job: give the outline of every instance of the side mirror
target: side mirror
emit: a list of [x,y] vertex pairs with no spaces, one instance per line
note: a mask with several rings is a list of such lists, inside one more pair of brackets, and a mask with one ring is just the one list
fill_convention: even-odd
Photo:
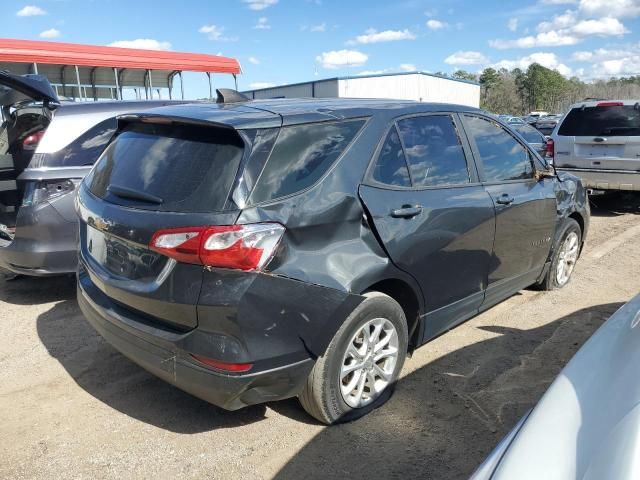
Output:
[[547,167],[549,168],[545,169],[536,169],[536,171],[535,176],[537,180],[540,180],[546,178],[555,178],[556,174],[555,170],[552,165]]

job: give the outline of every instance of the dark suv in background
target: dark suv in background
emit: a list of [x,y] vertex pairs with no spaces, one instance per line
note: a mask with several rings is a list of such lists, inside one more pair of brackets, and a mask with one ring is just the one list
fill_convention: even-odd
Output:
[[306,410],[322,423],[353,420],[385,402],[391,394],[408,352],[533,283],[550,290],[567,284],[589,228],[587,195],[579,180],[571,175],[557,176],[522,138],[478,110],[458,106],[379,100],[277,100],[169,107],[151,113],[119,117],[117,134],[79,190],[80,242],[78,301],[90,324],[121,352],[151,372],[182,389],[226,409],[297,396]]

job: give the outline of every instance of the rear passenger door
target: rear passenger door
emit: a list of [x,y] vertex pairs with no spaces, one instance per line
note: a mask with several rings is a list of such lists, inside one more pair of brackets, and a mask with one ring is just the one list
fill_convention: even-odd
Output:
[[427,315],[424,339],[430,338],[473,315],[483,301],[491,259],[495,226],[493,204],[490,197],[478,180],[470,149],[462,134],[456,115],[444,113],[399,118],[390,128],[370,167],[364,184],[360,188],[360,195],[371,217],[378,235],[390,258],[396,266],[414,277],[421,287],[424,295]]
[[496,228],[492,262],[488,277],[487,296],[484,307],[494,304],[517,291],[534,283],[541,272],[550,250],[556,224],[556,199],[553,178],[536,179],[534,157],[525,144],[492,119],[478,115],[464,114],[464,126],[476,158],[480,178],[494,202],[496,214]]

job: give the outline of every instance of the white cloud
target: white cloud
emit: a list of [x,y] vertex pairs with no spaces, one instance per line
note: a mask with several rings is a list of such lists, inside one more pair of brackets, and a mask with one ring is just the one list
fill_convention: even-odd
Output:
[[379,32],[373,28],[366,30],[365,34],[359,35],[354,39],[347,42],[348,45],[364,44],[368,44],[386,42],[405,40],[414,40],[416,37],[413,33],[406,29],[402,30],[387,30]]
[[368,55],[356,50],[349,50],[343,49],[343,50],[324,52],[316,57],[316,61],[321,64],[323,68],[330,69],[337,69],[341,67],[359,67],[365,64],[368,59]]
[[209,40],[216,41],[236,41],[238,38],[232,38],[224,36],[224,27],[220,27],[215,25],[203,25],[198,31],[206,35]]
[[171,43],[157,40],[153,39],[147,39],[142,38],[138,39],[132,40],[126,40],[116,41],[107,45],[112,47],[127,48],[143,49],[152,50],[171,50]]
[[613,49],[600,48],[592,51],[578,51],[573,53],[572,60],[576,62],[591,63],[590,72],[590,76],[594,78],[627,75],[636,75],[640,73],[640,42],[623,48]]
[[518,18],[512,17],[514,18],[510,18],[507,23],[507,26],[510,31],[514,32],[517,30],[519,21]]
[[251,64],[258,65],[261,63],[259,59],[254,56],[250,56],[249,58],[248,56],[248,60]]
[[267,30],[271,29],[271,25],[269,25],[267,17],[260,17],[257,22],[255,26],[252,28],[262,30]]
[[37,6],[32,5],[28,5],[16,12],[16,16],[24,17],[37,16],[46,15],[47,12],[41,8]]
[[546,52],[539,52],[514,60],[502,60],[492,65],[496,69],[506,68],[506,69],[511,70],[515,68],[519,68],[523,70],[527,69],[532,63],[537,63],[547,68],[553,69],[566,76],[571,76],[572,70],[568,66],[560,62],[558,58],[554,53]]
[[537,34],[510,40],[497,39],[489,42],[490,46],[500,49],[517,48],[549,47],[574,45],[591,36],[607,37],[624,35],[630,32],[618,18],[640,16],[640,0],[581,0],[577,1],[545,0],[543,3],[558,4],[577,4],[577,8],[554,16],[548,21],[540,22],[536,28]]
[[55,28],[51,28],[40,33],[39,36],[42,38],[50,39],[57,38],[61,36],[61,32]]
[[480,52],[474,51],[457,51],[445,59],[444,62],[450,65],[483,65],[489,63],[489,60],[485,55]]
[[279,0],[242,0],[251,10],[260,11],[268,8],[277,4]]
[[400,70],[402,71],[409,72],[413,72],[418,70],[418,69],[415,64],[405,63],[400,65]]
[[427,29],[428,28],[431,30],[436,31],[444,28],[447,27],[447,23],[435,19],[431,19],[426,22]]
[[250,89],[261,89],[273,87],[275,86],[275,84],[270,82],[254,82],[249,84]]
[[325,32],[327,27],[326,23],[324,21],[323,23],[316,25],[311,26],[309,29],[310,32]]
[[551,22],[543,22],[538,27],[539,33],[535,35],[531,35],[512,40],[490,40],[489,45],[497,49],[518,48],[551,47],[573,45],[579,43],[589,36],[599,36],[603,37],[612,36],[620,36],[629,32],[618,19],[612,18],[607,18],[576,21],[566,28],[554,29],[557,26],[565,23],[571,16],[569,15],[565,18],[557,17]]
[[585,14],[596,17],[600,16],[615,17],[635,17],[640,15],[640,1],[636,0],[581,0],[579,4],[579,10]]

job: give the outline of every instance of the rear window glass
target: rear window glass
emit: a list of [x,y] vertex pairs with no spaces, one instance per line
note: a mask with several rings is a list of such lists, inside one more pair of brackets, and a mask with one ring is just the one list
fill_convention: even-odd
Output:
[[353,120],[349,121],[298,125],[281,128],[276,143],[251,195],[250,201],[255,204],[275,199],[299,192],[313,185],[322,177],[345,150],[364,124],[365,120]]
[[564,136],[640,136],[640,110],[631,105],[627,106],[619,106],[575,108],[571,110],[562,123],[557,134]]
[[[244,143],[235,131],[194,126],[167,126],[147,124],[136,124],[125,129],[104,152],[87,182],[92,193],[112,203],[164,211],[208,212],[224,209],[232,185],[242,156]],[[125,192],[142,192],[151,200],[137,199]]]
[[34,159],[35,166],[58,167],[69,167],[90,166],[95,163],[115,133],[117,126],[117,122],[115,118],[111,118],[97,124],[61,150],[50,154],[44,154]]

